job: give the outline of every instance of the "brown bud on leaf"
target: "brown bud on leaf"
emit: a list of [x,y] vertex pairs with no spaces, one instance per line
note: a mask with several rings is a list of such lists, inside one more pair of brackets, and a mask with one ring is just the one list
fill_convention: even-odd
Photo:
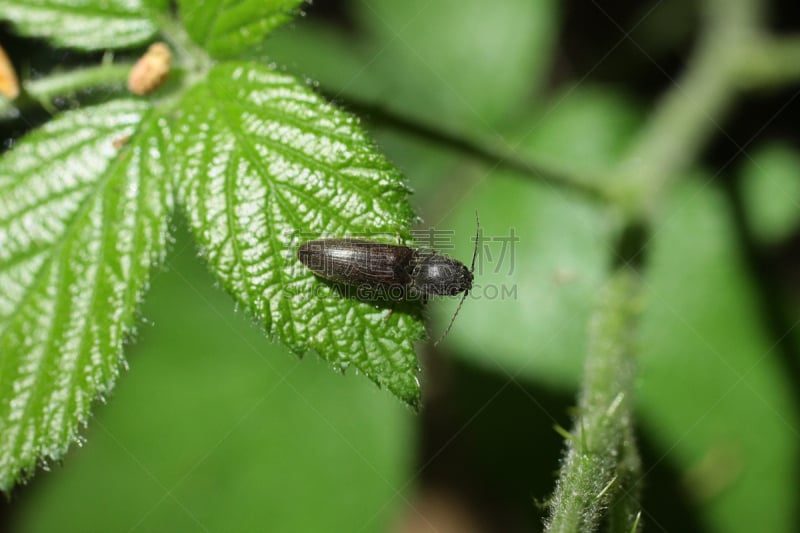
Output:
[[171,53],[166,43],[158,42],[151,45],[145,54],[139,59],[130,72],[128,79],[128,87],[131,92],[138,95],[145,95],[150,93],[159,87],[167,77],[170,69],[171,61]]

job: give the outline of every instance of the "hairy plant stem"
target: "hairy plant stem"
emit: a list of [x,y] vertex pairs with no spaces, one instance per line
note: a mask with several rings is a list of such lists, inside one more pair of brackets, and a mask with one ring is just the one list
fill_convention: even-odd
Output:
[[[560,532],[587,531],[594,530],[607,509],[616,501],[619,495],[627,495],[638,475],[638,459],[633,441],[633,390],[636,364],[634,338],[641,299],[639,274],[632,268],[621,264],[612,274],[602,292],[591,323],[588,353],[575,426],[567,443],[567,450],[555,492],[550,502],[553,512],[547,526],[547,531]],[[629,505],[619,505],[625,520],[621,520],[629,530],[638,510]]]
[[641,525],[636,486],[640,476],[640,464],[634,441],[632,405],[636,355],[634,344],[639,306],[641,265],[629,266],[628,260],[639,258],[647,241],[645,231],[671,182],[692,163],[711,135],[721,130],[720,124],[735,98],[742,65],[747,56],[741,54],[742,47],[758,41],[760,16],[759,3],[755,0],[705,0],[705,31],[685,73],[665,95],[634,143],[628,155],[611,176],[616,204],[623,209],[627,221],[618,251],[618,266],[613,269],[592,320],[578,414],[550,505],[551,511],[546,530],[554,532],[575,532],[596,531],[604,520],[611,532],[635,531]]

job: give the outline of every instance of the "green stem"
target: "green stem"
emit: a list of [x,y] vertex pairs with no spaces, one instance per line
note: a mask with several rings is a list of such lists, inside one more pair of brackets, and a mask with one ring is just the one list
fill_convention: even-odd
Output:
[[0,119],[11,118],[18,112],[32,105],[37,104],[46,108],[54,106],[53,101],[60,97],[66,97],[81,91],[91,89],[101,89],[111,92],[124,92],[129,72],[132,67],[131,63],[103,63],[99,65],[78,69],[23,83],[23,95],[15,101],[0,100]]
[[800,36],[766,37],[759,39],[743,50],[743,58],[736,73],[740,87],[748,90],[774,87],[800,81]]
[[382,105],[368,103],[336,93],[323,91],[323,95],[340,102],[347,110],[364,117],[377,126],[387,126],[436,143],[441,146],[490,165],[509,170],[526,177],[549,185],[566,189],[596,201],[607,202],[611,200],[611,194],[604,186],[605,181],[598,176],[589,176],[573,172],[568,168],[527,155],[522,157],[512,148],[484,140],[476,141],[420,123],[387,109]]
[[[567,441],[567,450],[554,495],[550,503],[553,510],[546,530],[553,532],[573,532],[594,531],[602,519],[603,512],[622,494],[630,494],[639,475],[638,460],[632,439],[633,427],[632,401],[635,372],[634,342],[640,297],[640,285],[638,274],[624,265],[615,271],[601,295],[600,301],[592,320],[584,380],[579,405],[579,414],[572,432],[572,438]],[[629,531],[635,519],[635,512],[627,511]],[[627,456],[626,461],[620,461],[620,456]]]
[[213,61],[205,50],[193,41],[181,23],[174,17],[165,15],[159,18],[160,35],[168,42],[175,56],[173,63],[185,72],[182,83],[184,89],[193,86],[205,76],[212,66]]
[[755,31],[744,15],[750,12],[750,2],[734,0],[723,6],[716,1],[709,6],[709,20],[718,10],[724,13],[709,21],[709,27],[686,71],[665,95],[634,143],[629,155],[615,172],[614,178],[619,186],[617,199],[632,218],[649,218],[672,181],[695,160],[700,151],[715,133],[725,133],[720,124],[731,107],[737,92],[736,74],[742,62],[741,50],[754,40]]
[[613,533],[630,533],[638,531],[638,526],[641,513],[641,506],[639,502],[639,482],[641,475],[641,462],[636,445],[632,423],[624,435],[621,459],[618,464],[616,474],[620,488],[614,497],[609,510],[609,519],[608,532]]
[[128,75],[133,65],[132,63],[121,63],[113,64],[109,63],[91,67],[79,69],[29,82],[25,86],[26,91],[35,98],[50,102],[57,97],[71,94],[86,89],[106,88],[124,90]]

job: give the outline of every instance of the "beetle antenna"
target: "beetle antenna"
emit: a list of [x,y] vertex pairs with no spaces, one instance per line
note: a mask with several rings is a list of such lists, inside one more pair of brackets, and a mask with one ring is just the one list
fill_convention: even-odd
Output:
[[478,245],[478,241],[480,236],[480,224],[477,209],[475,213],[476,215],[476,231],[475,246],[472,259],[471,266],[471,273],[474,273],[475,262],[477,254]]
[[[435,347],[446,337],[452,327],[457,316],[465,300],[469,293],[468,289],[464,294],[448,326],[442,336],[432,345]],[[477,209],[476,211],[476,227],[477,225],[475,244],[470,272],[474,273],[475,262],[477,254],[479,235],[480,237],[480,226]]]
[[446,330],[441,336],[433,345],[434,347],[438,345],[447,335],[452,327],[454,323],[455,319],[459,313],[462,306],[467,296],[469,291],[465,291],[464,295],[461,300]]

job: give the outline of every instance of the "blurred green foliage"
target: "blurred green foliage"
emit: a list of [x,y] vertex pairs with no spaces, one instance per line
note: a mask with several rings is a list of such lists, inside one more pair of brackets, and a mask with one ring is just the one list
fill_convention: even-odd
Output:
[[746,204],[750,227],[761,243],[767,245],[779,244],[792,236],[800,226],[800,154],[790,146],[778,143],[760,147],[749,156],[742,171],[742,196]]

